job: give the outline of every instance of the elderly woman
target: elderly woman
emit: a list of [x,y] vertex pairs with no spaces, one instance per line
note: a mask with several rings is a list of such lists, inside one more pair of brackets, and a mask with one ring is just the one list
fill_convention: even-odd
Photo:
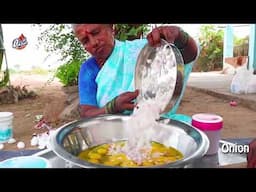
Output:
[[[134,90],[134,74],[136,62],[139,52],[147,42],[152,46],[159,46],[161,37],[170,43],[174,43],[180,50],[184,60],[185,66],[185,74],[190,72],[194,61],[198,53],[198,48],[194,40],[185,32],[180,28],[176,26],[162,26],[154,29],[147,35],[147,39],[138,39],[131,41],[126,41],[122,42],[114,39],[114,32],[113,25],[109,24],[74,24],[73,29],[76,36],[83,46],[85,50],[91,54],[91,57],[82,64],[79,74],[79,82],[80,116],[83,117],[91,117],[103,114],[109,114],[120,113],[134,109],[135,105],[134,100],[139,94],[138,90]],[[175,113],[179,104],[181,97],[180,95],[179,100],[169,113],[168,112],[167,116]],[[183,81],[186,82],[188,74]]]

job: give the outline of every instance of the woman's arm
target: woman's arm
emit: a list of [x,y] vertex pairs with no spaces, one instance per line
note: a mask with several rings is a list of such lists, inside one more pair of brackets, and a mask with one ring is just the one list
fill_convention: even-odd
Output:
[[195,60],[195,59],[197,55],[198,48],[195,41],[192,37],[189,36],[187,45],[182,49],[179,49],[183,57],[184,62],[185,64],[189,63],[194,60]]
[[159,26],[161,27],[154,28],[147,36],[148,41],[151,46],[156,46],[160,45],[161,39],[162,38],[166,40],[167,42],[175,44],[180,51],[183,57],[184,61],[185,64],[189,63],[195,59],[196,58],[198,49],[195,40],[187,33],[183,31],[180,27],[176,26]]
[[80,117],[83,118],[87,118],[94,117],[99,115],[106,114],[104,106],[103,108],[99,108],[95,106],[87,105],[80,105],[79,108]]
[[80,105],[79,107],[80,117],[85,118],[93,117],[104,114],[113,114],[120,113],[126,110],[133,110],[136,105],[133,101],[138,95],[140,91],[136,90],[133,92],[127,92],[123,93],[116,97],[112,100],[107,103],[104,107],[100,108],[95,106],[89,105]]

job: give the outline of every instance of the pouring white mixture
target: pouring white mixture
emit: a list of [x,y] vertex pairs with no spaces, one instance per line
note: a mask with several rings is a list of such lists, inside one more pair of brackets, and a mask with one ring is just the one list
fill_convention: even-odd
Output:
[[150,68],[144,68],[142,74],[142,84],[139,97],[138,95],[138,103],[130,119],[124,122],[124,126],[128,136],[128,142],[122,147],[117,148],[113,148],[110,152],[112,154],[120,153],[121,152],[125,153],[127,157],[139,164],[148,157],[151,150],[151,146],[152,136],[155,135],[156,127],[157,123],[156,120],[160,118],[161,112],[165,109],[166,105],[170,100],[173,94],[174,90],[175,81],[177,73],[176,68],[176,61],[174,53],[171,49],[170,45],[167,45],[156,48],[156,54],[153,60],[149,60],[146,62],[150,63]]

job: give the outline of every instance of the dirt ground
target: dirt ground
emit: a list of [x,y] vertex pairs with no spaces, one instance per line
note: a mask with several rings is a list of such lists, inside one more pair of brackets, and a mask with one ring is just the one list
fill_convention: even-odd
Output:
[[[6,104],[0,105],[0,111],[9,111],[14,113],[13,128],[13,135],[17,142],[13,144],[5,144],[4,150],[18,150],[17,145],[16,147],[18,141],[23,141],[26,145],[26,149],[36,149],[36,147],[31,147],[30,143],[33,133],[39,133],[47,131],[47,129],[42,129],[38,130],[33,127],[36,125],[35,119],[36,115],[45,115],[52,123],[52,127],[56,128],[66,123],[67,122],[56,122],[58,116],[64,108],[67,97],[62,88],[62,84],[56,79],[49,84],[46,83],[50,78],[50,76],[31,75],[13,75],[11,83],[14,85],[26,86],[28,90],[34,90],[38,95],[38,97],[31,99],[25,99],[21,100],[16,104]],[[180,107],[178,113],[190,115],[203,112],[215,113],[222,116],[224,121],[224,126],[221,133],[222,138],[239,138],[256,137],[256,130],[255,126],[256,122],[256,112],[242,106],[231,107],[229,104],[230,101],[208,95],[208,94],[193,90],[188,87],[186,91]]]
[[30,144],[31,139],[33,134],[36,133],[36,134],[48,131],[46,128],[42,129],[35,129],[37,115],[44,115],[52,123],[50,124],[54,129],[66,123],[64,122],[62,123],[58,122],[58,116],[62,111],[65,107],[66,95],[62,89],[62,84],[56,79],[49,82],[52,76],[40,75],[15,75],[17,74],[11,76],[11,85],[18,86],[25,86],[29,91],[31,90],[35,91],[38,96],[32,99],[30,98],[19,100],[17,104],[4,104],[0,105],[0,111],[8,111],[13,112],[14,116],[13,123],[13,136],[17,141],[16,143],[12,144],[5,143],[4,150],[18,150],[17,145],[17,142],[23,141],[25,143],[26,149],[37,149],[37,147],[32,147]]

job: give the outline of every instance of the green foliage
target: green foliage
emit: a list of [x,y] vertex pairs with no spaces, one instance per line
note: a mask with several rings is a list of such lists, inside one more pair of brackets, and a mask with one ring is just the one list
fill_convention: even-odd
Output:
[[41,33],[38,39],[39,40],[39,44],[43,44],[44,47],[47,52],[59,54],[61,56],[60,61],[70,62],[73,60],[83,60],[87,58],[89,56],[87,52],[86,53],[78,40],[74,35],[71,25],[63,24],[53,24],[48,28]]
[[10,77],[9,70],[7,70],[3,72],[3,79],[1,79],[0,84],[0,88],[6,86],[10,81]]
[[249,36],[243,37],[245,38],[240,38],[236,36],[234,36],[234,46],[239,46],[243,44],[248,44],[249,42]]
[[138,39],[145,36],[146,33],[149,32],[149,25],[145,24],[115,24],[115,38],[121,41],[130,40]]
[[56,72],[55,75],[55,76],[61,80],[59,81],[65,85],[63,86],[70,86],[77,85],[78,83],[78,77],[79,71],[82,61],[77,60],[73,60],[58,67]]
[[199,57],[197,61],[197,66],[198,70],[203,71],[210,71],[218,69],[222,69],[223,61],[223,45],[224,31],[216,28],[214,25],[202,25],[200,29],[200,35],[199,40],[201,48],[200,56]]
[[64,64],[58,67],[55,73],[55,77],[56,77],[65,85],[63,86],[68,86],[77,85],[78,81],[78,75],[80,67],[82,61],[89,57],[89,55],[84,49],[78,40],[75,36],[71,27],[71,25],[63,24],[53,24],[48,28],[41,33],[38,39],[40,44],[42,44],[47,52],[54,53],[61,56],[60,60],[65,62]]

